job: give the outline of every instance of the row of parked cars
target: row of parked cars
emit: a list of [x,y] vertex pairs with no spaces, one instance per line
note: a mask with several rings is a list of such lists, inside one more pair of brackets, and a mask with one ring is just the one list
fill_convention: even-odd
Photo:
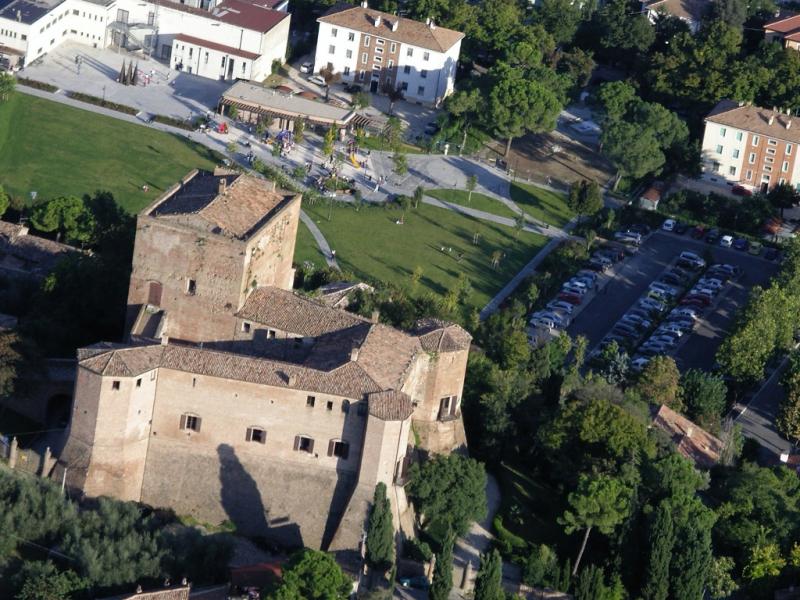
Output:
[[616,245],[610,244],[600,248],[593,253],[584,267],[568,280],[564,282],[558,294],[547,304],[545,308],[532,314],[529,323],[533,328],[544,328],[548,330],[563,330],[568,326],[577,307],[582,305],[588,294],[599,287],[599,279],[602,273],[610,269],[612,265],[623,260],[632,250]]
[[[745,251],[755,256],[761,255],[763,250],[764,258],[771,260],[776,260],[779,256],[779,252],[774,248],[768,248],[764,252],[764,247],[762,243],[756,241],[752,242],[745,238],[741,237],[736,238],[733,236],[722,232],[717,228],[705,228],[702,224],[691,229],[690,236],[695,239],[704,241],[710,244],[719,246],[725,248],[732,248],[741,251]],[[688,225],[673,219],[666,219],[663,223],[661,227],[663,231],[671,232],[682,236],[689,229]]]

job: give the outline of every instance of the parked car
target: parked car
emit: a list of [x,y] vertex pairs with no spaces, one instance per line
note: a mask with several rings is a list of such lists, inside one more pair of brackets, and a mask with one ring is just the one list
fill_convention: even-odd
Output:
[[702,278],[698,280],[696,285],[700,287],[705,287],[717,291],[724,287],[724,282],[719,279],[715,278]]
[[623,232],[619,231],[614,234],[614,239],[623,243],[632,243],[638,246],[641,242],[641,234],[635,232],[627,231]]
[[651,359],[647,357],[638,357],[631,361],[630,366],[631,370],[637,372],[641,372],[647,365]]
[[575,284],[566,283],[562,285],[562,291],[576,295],[584,296],[589,292],[585,286],[582,287]]
[[711,301],[708,297],[704,296],[694,295],[693,294],[686,297],[682,300],[680,304],[686,306],[706,307],[710,305]]
[[610,266],[613,264],[613,260],[607,256],[606,256],[599,251],[592,254],[592,260],[595,260],[607,265]]
[[729,248],[732,246],[733,242],[733,237],[729,235],[724,235],[720,240],[720,246],[722,247]]
[[667,325],[675,325],[679,327],[686,332],[692,331],[694,328],[694,322],[686,318],[674,317],[668,317],[664,323]]
[[779,256],[779,252],[777,249],[769,247],[765,252],[764,254],[764,258],[768,260],[772,261],[776,260]]
[[621,318],[620,322],[628,322],[638,327],[645,329],[649,329],[652,324],[650,320],[644,318],[634,314],[626,314]]
[[677,234],[681,235],[685,234],[688,229],[688,225],[685,223],[681,222],[677,222],[673,231]]
[[647,293],[647,297],[666,304],[673,298],[665,292],[660,290],[654,289],[650,289]]
[[555,321],[558,326],[563,327],[567,326],[569,322],[569,318],[564,315],[561,315],[553,311],[538,311],[531,316],[534,318],[549,319]]
[[361,85],[355,84],[349,84],[344,88],[347,93],[353,94],[360,93],[363,89]]
[[698,312],[690,308],[682,307],[677,307],[671,311],[670,315],[678,317],[685,317],[690,319],[695,320],[699,318],[697,313]]
[[661,228],[665,231],[671,232],[675,229],[676,221],[673,219],[666,219],[662,224]]
[[636,223],[628,226],[627,231],[637,233],[642,235],[646,235],[650,233],[651,229],[649,226],[643,223]]
[[674,323],[667,322],[659,326],[655,333],[658,334],[674,334],[675,337],[681,337],[685,333],[686,329]]
[[719,271],[728,273],[730,276],[734,276],[738,275],[741,271],[740,267],[729,264],[719,263],[712,265],[709,269],[709,271]]
[[576,276],[581,277],[585,277],[589,278],[593,281],[596,281],[598,279],[598,275],[596,272],[586,269],[580,269],[576,274]]
[[589,260],[587,264],[588,268],[598,272],[604,272],[610,269],[610,264],[604,259],[598,258],[596,257]]
[[634,307],[626,313],[626,316],[631,316],[650,321],[652,314],[652,312],[640,307]]
[[734,185],[730,191],[735,195],[740,196],[744,196],[749,197],[753,195],[752,191],[740,185]]
[[561,300],[554,300],[549,302],[546,306],[548,309],[562,311],[567,314],[571,315],[574,309],[573,305],[565,301]]
[[690,290],[688,295],[693,296],[705,296],[712,300],[718,292],[710,288],[704,287],[697,286],[697,285]]
[[758,256],[760,255],[763,248],[763,244],[760,242],[755,241],[757,242],[752,242],[750,245],[749,252],[751,255]]
[[626,254],[625,247],[608,245],[602,247],[598,249],[598,253],[606,257],[615,262],[621,261],[625,258]]
[[747,239],[743,238],[737,238],[733,243],[733,248],[737,250],[743,251],[747,251],[749,247],[749,243]]
[[667,272],[661,276],[660,281],[661,281],[667,284],[679,286],[683,284],[684,280],[671,272]]
[[679,295],[679,291],[675,288],[664,283],[656,281],[657,282],[653,282],[649,285],[649,289],[657,291],[665,295],[670,298],[675,298]]
[[306,62],[301,64],[300,68],[300,72],[306,74],[311,73],[313,69],[313,63],[309,62]]
[[720,231],[716,228],[712,228],[705,237],[705,242],[712,244],[716,244],[720,236]]
[[688,251],[684,251],[679,254],[678,265],[685,264],[691,268],[696,269],[700,269],[706,267],[706,262],[700,256],[693,252]]
[[645,298],[639,301],[639,306],[643,307],[649,310],[657,312],[664,312],[667,308],[665,304],[652,298]]
[[656,342],[657,341],[649,341],[643,345],[639,349],[639,353],[644,353],[652,355],[660,354],[664,354],[668,353],[671,348],[669,345]]
[[559,293],[557,297],[558,299],[569,303],[575,305],[580,305],[583,300],[582,296],[564,291]]
[[308,81],[317,85],[325,87],[326,83],[324,78],[318,75],[310,75],[312,76],[308,77]]
[[701,225],[699,225],[695,227],[694,228],[691,233],[691,237],[694,239],[701,239],[704,237],[706,229]]
[[573,277],[563,283],[562,287],[569,285],[574,287],[578,287],[587,291],[590,286],[584,282],[579,280],[575,277]]
[[534,318],[529,321],[530,325],[547,329],[560,329],[562,326],[558,323],[552,319],[542,318]]
[[640,332],[636,328],[622,324],[618,324],[612,329],[612,333],[626,337],[634,339],[640,337]]
[[674,347],[677,343],[675,339],[671,336],[665,335],[654,335],[649,338],[648,342],[653,343],[663,344],[670,347]]

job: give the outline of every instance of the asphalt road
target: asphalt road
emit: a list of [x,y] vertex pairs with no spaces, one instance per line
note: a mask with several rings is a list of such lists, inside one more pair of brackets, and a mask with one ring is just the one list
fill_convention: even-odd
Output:
[[657,231],[643,243],[638,254],[626,260],[611,281],[576,318],[568,329],[570,335],[585,335],[589,341],[589,348],[593,349],[632,305],[636,302],[649,286],[681,251],[688,250],[704,256],[711,251],[713,261],[734,264],[743,270],[742,276],[727,286],[723,295],[713,307],[713,311],[706,314],[689,338],[682,342],[676,357],[682,369],[691,368],[711,369],[714,365],[716,352],[733,323],[737,312],[746,302],[752,285],[765,285],[778,269],[777,264],[743,252],[711,245],[692,239],[688,236]]
[[774,427],[774,423],[780,401],[785,393],[780,381],[788,361],[784,360],[735,419],[736,423],[742,426],[742,430],[746,437],[756,440],[765,450],[774,456],[766,456],[767,462],[773,462],[784,452],[788,452],[791,447],[791,443],[778,434]]

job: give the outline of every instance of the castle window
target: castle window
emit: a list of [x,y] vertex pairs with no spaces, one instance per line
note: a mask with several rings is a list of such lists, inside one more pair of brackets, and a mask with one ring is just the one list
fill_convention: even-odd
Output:
[[442,420],[446,420],[454,418],[458,416],[457,407],[458,407],[457,396],[449,396],[441,398],[440,402],[439,419]]
[[262,444],[265,444],[266,440],[266,432],[264,429],[257,427],[248,427],[246,433],[246,442],[254,442]]
[[112,381],[112,389],[115,390],[119,390],[120,388],[120,382],[119,380],[116,380]]
[[196,281],[192,279],[189,279],[187,283],[187,294],[191,295],[195,295],[196,291]]
[[139,388],[140,388],[142,383],[142,379],[140,378],[139,377],[136,381],[136,387]]
[[182,414],[180,421],[180,430],[188,430],[196,432],[200,432],[201,424],[202,419],[198,416],[190,414]]
[[312,409],[315,405],[315,396],[307,396],[307,400],[306,405],[308,407],[312,407]]
[[346,460],[349,455],[349,445],[347,442],[340,440],[330,440],[328,448],[327,456],[334,456]]
[[313,453],[314,445],[314,440],[307,436],[299,435],[295,436],[294,445],[294,450],[309,453]]
[[275,339],[276,337],[276,331],[272,330],[268,330],[268,338],[271,339]]
[[341,406],[341,411],[346,414],[350,412],[349,411],[350,404],[348,400],[343,400]]
[[333,401],[327,401],[326,407],[328,411],[332,411],[333,407]]
[[242,325],[242,331],[245,333],[250,333],[251,329],[251,324],[247,322],[243,322]]

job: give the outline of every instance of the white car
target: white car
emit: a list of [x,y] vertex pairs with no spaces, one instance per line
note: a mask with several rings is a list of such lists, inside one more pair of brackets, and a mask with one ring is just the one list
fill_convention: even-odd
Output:
[[560,327],[565,327],[568,323],[568,319],[563,316],[558,314],[551,311],[538,311],[532,315],[531,321],[536,320],[550,320],[556,323]]
[[313,69],[313,64],[310,62],[306,62],[301,64],[300,68],[300,72],[303,73],[311,73]]
[[667,219],[663,222],[662,226],[662,230],[666,231],[671,232],[675,229],[676,221],[672,219]]
[[660,292],[669,297],[676,298],[679,294],[677,289],[664,283],[660,282],[652,282],[649,286],[649,290],[654,290]]
[[551,319],[541,318],[535,318],[530,321],[530,325],[536,327],[540,327],[548,329],[558,329],[559,325]]
[[580,296],[583,296],[587,294],[587,287],[583,286],[574,285],[570,283],[566,283],[562,285],[562,291],[566,292]]
[[729,248],[732,246],[733,242],[733,237],[729,235],[724,235],[720,240],[719,245],[722,247]]
[[690,264],[695,268],[704,268],[706,264],[705,260],[695,253],[686,251],[680,253],[679,260],[684,261]]
[[325,87],[326,83],[324,78],[318,75],[311,75],[308,79],[308,81],[317,85]]
[[689,319],[693,320],[697,320],[698,316],[697,312],[693,309],[686,307],[679,307],[671,310],[670,316]]

